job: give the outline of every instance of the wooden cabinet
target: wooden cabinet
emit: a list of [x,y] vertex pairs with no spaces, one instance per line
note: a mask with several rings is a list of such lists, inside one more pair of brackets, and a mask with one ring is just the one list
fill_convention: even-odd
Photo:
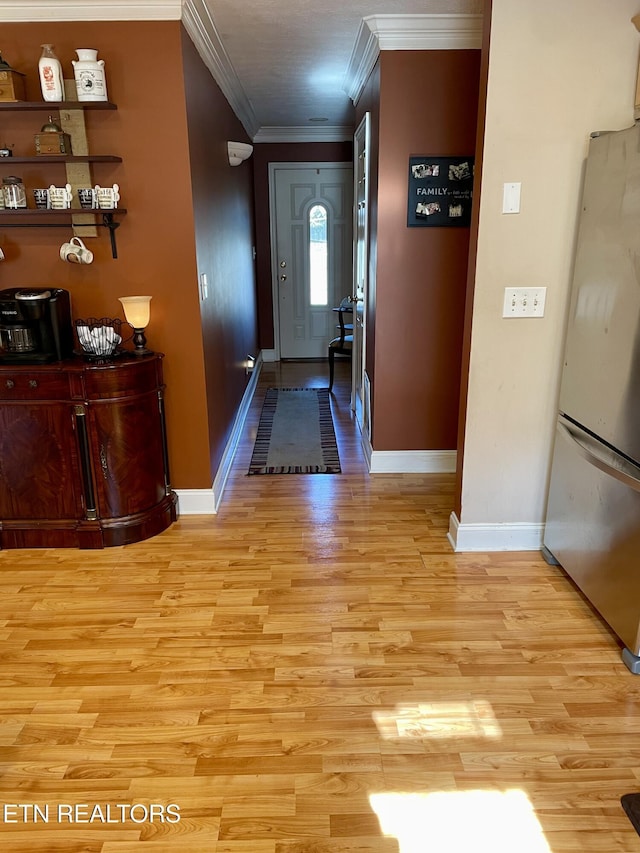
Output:
[[176,519],[176,496],[170,487],[165,430],[162,355],[156,354],[144,357],[125,356],[107,363],[90,363],[79,358],[40,367],[0,365],[0,548],[46,547],[100,548],[140,541],[163,531]]

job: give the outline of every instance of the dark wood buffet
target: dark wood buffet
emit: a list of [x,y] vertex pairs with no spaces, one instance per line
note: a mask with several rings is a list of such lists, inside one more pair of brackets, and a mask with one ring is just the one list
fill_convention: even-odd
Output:
[[52,364],[32,365],[0,364],[0,548],[65,547],[98,548],[127,544],[148,538],[166,529],[176,518],[177,498],[170,485],[164,414],[164,390],[161,354],[140,357],[124,355],[111,361],[91,362],[78,357]]

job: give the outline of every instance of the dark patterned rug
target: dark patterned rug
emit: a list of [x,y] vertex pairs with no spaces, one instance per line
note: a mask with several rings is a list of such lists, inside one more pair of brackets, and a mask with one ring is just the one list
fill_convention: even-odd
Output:
[[248,474],[333,474],[342,473],[332,417],[329,390],[324,388],[290,389],[269,388],[266,393],[258,427],[257,435]]
[[640,794],[636,793],[626,794],[621,797],[621,803],[624,810],[636,831],[640,836]]

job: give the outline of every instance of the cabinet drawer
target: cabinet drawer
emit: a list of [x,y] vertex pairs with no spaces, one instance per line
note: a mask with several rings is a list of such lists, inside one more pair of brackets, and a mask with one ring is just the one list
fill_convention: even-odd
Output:
[[128,396],[136,396],[158,388],[159,380],[159,357],[154,357],[126,362],[116,362],[112,365],[91,367],[86,370],[84,377],[86,395],[89,400],[102,399],[110,399]]
[[57,373],[33,371],[26,371],[22,369],[0,371],[0,400],[70,400],[70,390],[68,376],[63,373]]

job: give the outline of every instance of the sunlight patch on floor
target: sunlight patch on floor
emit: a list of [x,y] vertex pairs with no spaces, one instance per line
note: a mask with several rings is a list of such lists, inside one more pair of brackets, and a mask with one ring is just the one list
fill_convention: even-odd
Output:
[[502,733],[490,703],[484,700],[475,700],[467,702],[444,702],[399,704],[393,711],[376,711],[372,715],[381,737],[386,740],[405,738],[421,739],[426,738],[471,737],[497,739],[501,737]]
[[426,794],[404,793],[383,793],[370,795],[371,806],[377,815],[383,834],[398,839],[399,853],[515,853],[552,853],[527,795],[521,790],[494,791],[470,790],[471,791],[437,792]]

